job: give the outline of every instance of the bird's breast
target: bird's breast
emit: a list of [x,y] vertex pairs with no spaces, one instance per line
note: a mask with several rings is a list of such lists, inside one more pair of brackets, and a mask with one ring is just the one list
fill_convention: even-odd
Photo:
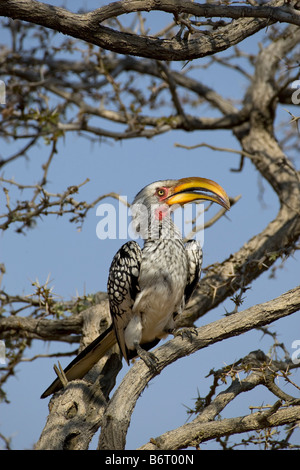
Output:
[[143,251],[139,279],[139,283],[140,291],[136,298],[133,308],[133,313],[140,315],[142,324],[142,343],[149,342],[155,339],[165,336],[165,330],[175,312],[181,308],[187,279],[187,259],[184,247],[179,240],[163,240],[157,243],[145,244]]

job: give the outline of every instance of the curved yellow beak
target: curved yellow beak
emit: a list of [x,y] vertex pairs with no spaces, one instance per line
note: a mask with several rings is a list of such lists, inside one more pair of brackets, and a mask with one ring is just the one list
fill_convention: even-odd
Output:
[[216,203],[222,206],[228,211],[230,208],[230,204],[228,196],[224,189],[217,183],[209,179],[198,177],[189,177],[178,180],[178,184],[174,188],[174,192],[164,201],[169,205],[179,204],[182,205],[199,200],[208,200]]

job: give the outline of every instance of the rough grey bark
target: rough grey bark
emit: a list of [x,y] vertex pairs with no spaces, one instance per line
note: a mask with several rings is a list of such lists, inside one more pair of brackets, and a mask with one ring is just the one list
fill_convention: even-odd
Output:
[[[283,0],[275,0],[267,7],[260,6],[248,7],[201,5],[188,1],[170,0],[157,2],[153,0],[116,2],[85,14],[75,14],[62,8],[51,6],[35,1],[34,8],[30,0],[7,0],[0,3],[0,15],[27,21],[44,26],[115,52],[163,60],[190,60],[219,52],[235,45],[269,25],[274,21],[283,21],[300,25],[300,16],[294,8],[285,6]],[[145,37],[116,31],[100,24],[107,19],[127,12],[158,10],[176,14],[187,13],[197,16],[239,18],[222,28],[222,34],[218,31],[212,32],[208,39],[204,34],[199,38],[187,41],[176,38],[170,40],[157,38]]]
[[[300,286],[267,303],[255,306],[197,329],[197,334],[192,341],[186,338],[177,337],[155,350],[155,355],[158,360],[158,369],[159,373],[168,365],[180,358],[230,337],[240,335],[251,329],[263,326],[291,314],[300,309]],[[145,364],[140,361],[130,369],[111,399],[104,414],[99,442],[99,449],[123,449],[126,443],[126,435],[133,410],[137,400],[149,381],[153,376]],[[191,424],[166,434],[177,437],[172,441],[168,438],[164,444],[164,438],[157,439],[157,445],[148,446],[144,448],[159,449],[177,449],[195,445],[202,442],[201,431],[198,435],[191,433],[187,439],[185,432],[193,426]],[[235,428],[231,428],[231,433],[235,433]],[[218,437],[217,433],[209,437]],[[227,425],[225,434],[229,432]],[[207,422],[212,418],[208,415]],[[184,437],[179,439],[181,432]],[[255,419],[249,422],[256,423]],[[231,424],[236,422],[232,419]],[[299,417],[299,406],[297,412]]]
[[[106,408],[109,395],[115,384],[116,377],[122,366],[118,349],[114,347],[107,356],[100,360],[87,375],[84,380],[72,381],[65,390],[49,402],[49,416],[39,439],[35,446],[35,450],[47,450],[51,449],[62,450],[82,450],[87,449],[92,438],[100,425],[103,413]],[[104,301],[99,304],[84,311],[83,313],[82,348],[87,345],[107,328],[110,318],[107,303]]]

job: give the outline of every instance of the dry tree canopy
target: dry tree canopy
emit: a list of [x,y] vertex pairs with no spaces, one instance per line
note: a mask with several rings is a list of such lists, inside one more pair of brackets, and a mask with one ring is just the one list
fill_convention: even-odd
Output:
[[[300,97],[300,6],[298,0],[196,2],[187,0],[60,1],[0,0],[1,29],[0,52],[0,205],[1,250],[0,269],[0,378],[4,417],[1,421],[0,437],[2,448],[86,449],[97,432],[96,446],[100,449],[142,448],[150,450],[262,448],[267,449],[299,448],[300,394],[299,370],[300,342],[299,315],[300,304],[299,265],[300,205],[299,141]],[[128,237],[128,208],[135,194],[150,181],[194,175],[214,179],[227,190],[233,207],[228,215],[212,206],[197,206],[187,227],[183,225],[184,237],[201,236],[205,260],[200,284],[177,324],[181,327],[195,325],[198,333],[191,338],[171,337],[154,350],[160,370],[157,377],[140,361],[123,368],[117,349],[112,350],[83,381],[70,382],[48,405],[38,397],[53,378],[52,366],[59,356],[62,365],[110,324],[106,287],[107,272],[114,253]],[[114,216],[113,226],[106,225],[105,213]],[[198,221],[204,222],[204,236]]]

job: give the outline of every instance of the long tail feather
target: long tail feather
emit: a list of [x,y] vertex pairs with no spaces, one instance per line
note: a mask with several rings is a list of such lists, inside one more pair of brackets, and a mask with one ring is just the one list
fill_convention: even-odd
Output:
[[[109,349],[117,343],[117,340],[112,326],[110,326],[104,333],[99,336],[91,343],[65,368],[64,373],[69,381],[83,378],[87,373],[105,354]],[[45,398],[61,389],[62,385],[60,379],[58,378],[42,393],[41,398]]]

